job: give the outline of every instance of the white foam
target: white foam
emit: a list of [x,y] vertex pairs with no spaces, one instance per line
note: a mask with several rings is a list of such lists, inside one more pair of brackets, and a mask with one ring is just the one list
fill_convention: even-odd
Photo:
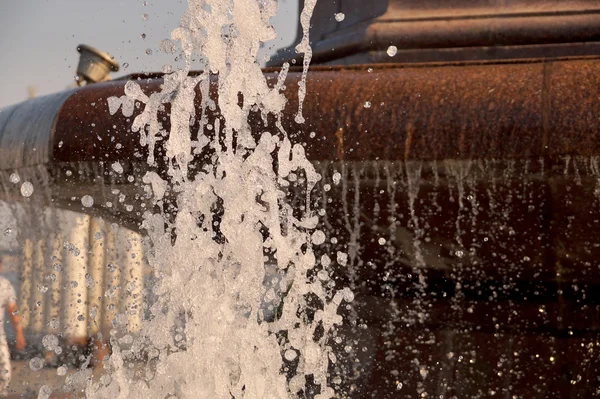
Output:
[[[140,144],[148,146],[150,167],[155,167],[154,150],[163,145],[170,165],[166,176],[157,170],[149,171],[144,178],[156,204],[161,204],[167,191],[175,193],[176,215],[146,212],[144,225],[153,249],[148,257],[157,280],[153,290],[159,299],[149,308],[151,317],[143,323],[141,335],[132,344],[135,350],[122,350],[114,338],[112,356],[105,366],[111,376],[98,383],[88,383],[87,397],[110,398],[155,398],[173,395],[179,398],[251,399],[256,398],[295,398],[305,385],[307,376],[312,376],[321,389],[318,399],[331,398],[336,392],[328,386],[327,372],[331,351],[328,342],[332,329],[343,322],[337,311],[343,300],[350,301],[354,298],[349,290],[329,292],[323,286],[328,280],[326,271],[320,279],[309,279],[308,274],[317,264],[311,245],[325,242],[324,233],[315,230],[319,217],[311,207],[310,193],[321,177],[306,157],[304,147],[291,142],[281,125],[269,126],[270,131],[252,132],[248,120],[251,109],[279,117],[287,101],[280,91],[284,84],[288,66],[284,66],[277,85],[270,89],[257,61],[259,45],[276,37],[268,19],[276,14],[277,4],[274,0],[191,0],[179,27],[172,32],[171,39],[180,43],[186,62],[185,69],[166,75],[161,91],[147,95],[136,82],[128,82],[125,89],[126,98],[111,99],[109,103],[111,113],[123,104],[122,113],[130,112],[125,105],[137,101],[144,105],[142,113],[135,118],[131,131],[140,133]],[[298,120],[302,120],[302,106],[311,51],[308,41],[308,28],[316,0],[307,0],[301,16],[304,37],[297,50],[304,53],[304,72],[300,82]],[[127,363],[146,354],[153,359],[144,379],[132,377]],[[166,101],[171,103],[170,119],[171,129],[165,141],[158,113]],[[292,209],[283,190],[294,190],[306,194],[302,209]],[[208,69],[198,76],[189,76],[194,53],[203,55]],[[266,318],[263,304],[266,298],[272,300],[279,294],[279,307],[273,319]],[[310,294],[318,296],[323,305],[316,308],[312,321],[307,315],[310,307],[305,297]],[[195,155],[208,155],[211,163],[189,173]],[[288,380],[282,370],[285,360],[297,363],[296,373]],[[197,141],[191,142],[191,120],[202,120]],[[218,74],[217,97],[209,97],[212,74]],[[196,86],[201,93],[201,115],[196,114]],[[263,281],[276,277],[277,287],[267,291]],[[209,121],[206,111],[213,110],[219,108],[221,116]],[[338,262],[345,264],[348,255],[337,253]],[[330,260],[323,256],[319,267],[327,268]],[[325,334],[315,334],[322,326]]]

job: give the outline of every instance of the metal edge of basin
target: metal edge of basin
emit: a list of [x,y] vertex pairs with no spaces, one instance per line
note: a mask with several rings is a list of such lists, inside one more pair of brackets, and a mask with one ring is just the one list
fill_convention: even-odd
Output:
[[[300,80],[300,71],[293,69],[288,75],[285,91],[288,101],[282,117],[283,126],[295,141],[306,143],[308,157],[313,161],[418,160],[543,158],[551,162],[564,156],[600,156],[597,117],[600,113],[600,59],[592,57],[574,59],[484,63],[462,63],[411,65],[359,65],[352,67],[315,67],[308,75],[308,94],[304,108],[305,124],[299,125],[294,122],[297,109],[296,83]],[[139,133],[129,130],[135,116],[126,119],[120,112],[110,116],[107,103],[109,96],[122,96],[126,79],[90,86],[24,102],[8,109],[10,114],[0,126],[0,141],[11,140],[10,145],[1,151],[12,151],[23,156],[3,157],[1,165],[6,196],[23,199],[7,177],[15,170],[44,169],[54,182],[51,196],[55,196],[57,204],[75,203],[76,210],[82,205],[72,200],[102,182],[132,190],[132,196],[143,194],[141,178],[146,169],[146,148],[139,145]],[[158,91],[163,78],[134,76],[145,91]],[[141,220],[141,213],[122,211],[115,207],[103,210],[116,217],[123,217],[134,225]],[[124,165],[125,173],[119,176],[109,166],[116,161]],[[254,129],[266,128],[259,117],[250,117]],[[264,70],[270,83],[277,79],[277,70]],[[164,113],[164,127],[168,129],[168,114]],[[14,126],[25,126],[17,136]],[[45,154],[37,157],[25,154]]]

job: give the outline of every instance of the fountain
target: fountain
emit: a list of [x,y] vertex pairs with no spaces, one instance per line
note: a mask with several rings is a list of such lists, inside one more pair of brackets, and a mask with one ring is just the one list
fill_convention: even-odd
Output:
[[[43,203],[92,215],[148,234],[153,244],[149,259],[158,277],[154,312],[138,338],[116,346],[110,361],[111,378],[87,385],[88,396],[283,397],[301,392],[307,397],[445,397],[586,397],[597,395],[599,286],[597,227],[600,203],[598,128],[597,2],[559,1],[482,2],[478,8],[459,0],[451,10],[431,1],[379,1],[365,10],[353,2],[318,2],[312,31],[315,65],[307,75],[301,67],[276,66],[296,56],[284,49],[261,74],[253,61],[240,56],[227,63],[216,49],[221,30],[205,48],[213,74],[188,70],[170,75],[142,74],[26,102],[0,112],[0,174],[4,200]],[[224,45],[234,54],[257,44],[241,23]],[[207,13],[201,6],[188,14],[174,37],[196,47],[193,12]],[[289,270],[308,269],[306,274],[282,272],[280,253],[302,254]],[[303,297],[304,315],[287,314],[276,305]],[[244,69],[255,91],[243,91],[235,68]],[[33,182],[33,195],[24,198],[22,181]],[[277,233],[282,215],[289,215],[286,233]],[[137,356],[149,369],[138,370],[131,359]],[[263,41],[272,34],[256,20]],[[317,346],[295,347],[314,336]],[[314,319],[337,329],[315,328]],[[295,338],[280,336],[300,326]],[[306,91],[298,97],[298,82],[305,82]],[[203,309],[195,304],[200,297],[207,302]],[[19,185],[9,178],[18,171]],[[220,2],[211,2],[216,16]]]

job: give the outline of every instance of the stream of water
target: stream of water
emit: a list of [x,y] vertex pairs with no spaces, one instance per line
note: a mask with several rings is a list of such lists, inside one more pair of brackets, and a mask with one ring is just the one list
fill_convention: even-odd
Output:
[[[191,0],[179,27],[172,32],[170,44],[180,44],[186,67],[165,76],[161,92],[146,94],[134,80],[126,84],[124,97],[110,99],[112,111],[131,115],[131,102],[143,103],[143,112],[133,120],[132,130],[140,135],[141,144],[149,146],[148,165],[156,167],[156,148],[162,148],[168,162],[168,179],[162,178],[157,171],[149,171],[143,180],[152,190],[154,203],[160,208],[171,194],[173,211],[146,212],[143,225],[152,248],[148,256],[157,284],[152,288],[158,299],[153,303],[139,335],[130,345],[121,346],[113,336],[113,353],[105,365],[107,374],[97,383],[88,383],[86,396],[101,398],[291,398],[298,397],[331,398],[335,393],[328,380],[328,364],[336,359],[328,343],[342,319],[337,310],[342,303],[354,299],[350,289],[338,289],[329,283],[329,258],[316,259],[313,248],[325,242],[325,232],[316,229],[319,217],[311,202],[311,191],[321,177],[306,157],[303,145],[293,143],[279,121],[287,99],[280,92],[289,66],[284,66],[274,87],[269,87],[257,60],[259,46],[277,35],[268,21],[277,12],[276,0]],[[296,50],[305,54],[303,79],[299,82],[300,107],[295,121],[303,123],[302,104],[306,90],[306,78],[311,52],[308,43],[308,28],[316,0],[307,1],[300,17],[305,36]],[[260,113],[266,121],[270,116],[274,122],[261,132],[251,132],[248,120],[251,113]],[[291,206],[285,193],[289,191],[302,192],[305,199],[300,209]],[[165,133],[157,114],[170,104],[170,131]],[[195,66],[192,57],[200,55],[207,67],[200,75],[189,75]],[[148,361],[142,371],[135,371],[134,362],[142,357]],[[208,159],[199,169],[189,167],[195,158]],[[199,132],[191,132],[192,120],[200,120]],[[211,120],[206,111],[218,109],[218,116]],[[211,85],[217,85],[216,95],[210,95]],[[193,101],[201,100],[199,115]],[[197,99],[197,86],[204,95]]]

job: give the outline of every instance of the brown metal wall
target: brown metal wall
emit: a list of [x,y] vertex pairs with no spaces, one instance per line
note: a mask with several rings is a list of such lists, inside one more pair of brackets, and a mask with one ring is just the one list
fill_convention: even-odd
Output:
[[[322,247],[323,253],[350,252],[349,266],[335,265],[335,284],[351,284],[357,296],[353,309],[344,310],[355,322],[339,332],[352,338],[353,348],[336,347],[340,362],[331,370],[345,375],[344,389],[348,398],[412,398],[427,392],[427,397],[460,398],[482,397],[581,398],[598,396],[600,312],[600,260],[599,129],[600,60],[592,59],[481,64],[356,66],[351,68],[316,68],[309,74],[304,126],[294,124],[298,71],[291,72],[286,83],[287,104],[282,123],[295,142],[306,142],[310,160],[317,162],[324,179],[316,196],[328,212],[320,226],[339,241]],[[139,178],[144,174],[146,154],[139,145],[139,134],[128,131],[133,119],[109,114],[106,98],[123,94],[124,80],[81,88],[66,101],[57,116],[48,171],[56,204],[82,212],[80,197],[84,194],[94,195],[96,210],[135,227],[142,215],[142,198],[127,212],[110,190],[117,188],[129,198],[144,194]],[[139,77],[144,90],[159,90],[160,77]],[[115,160],[124,164],[125,174],[117,177],[109,167]],[[257,117],[252,122],[256,132],[264,128]],[[343,175],[338,186],[332,180],[334,171]],[[276,71],[265,72],[275,82]],[[425,262],[420,263],[415,253],[420,252]]]
[[[468,159],[513,158],[570,155],[597,155],[600,151],[597,120],[600,90],[600,60],[594,58],[556,61],[408,66],[396,65],[377,66],[369,65],[346,68],[315,68],[308,76],[308,93],[304,108],[307,123],[299,126],[293,122],[297,107],[296,90],[300,72],[291,72],[286,82],[286,95],[289,101],[284,113],[284,127],[299,140],[307,143],[309,157],[314,160],[421,159]],[[79,91],[69,98],[59,113],[53,140],[53,155],[56,162],[128,159],[138,148],[138,134],[127,131],[131,123],[121,115],[109,116],[105,98],[122,94],[125,80],[111,83],[94,85]],[[141,85],[147,90],[157,90],[162,79],[150,79]],[[115,141],[122,143],[122,150],[114,149]],[[311,141],[309,133],[315,131],[317,138]],[[275,72],[266,75],[275,80]]]

